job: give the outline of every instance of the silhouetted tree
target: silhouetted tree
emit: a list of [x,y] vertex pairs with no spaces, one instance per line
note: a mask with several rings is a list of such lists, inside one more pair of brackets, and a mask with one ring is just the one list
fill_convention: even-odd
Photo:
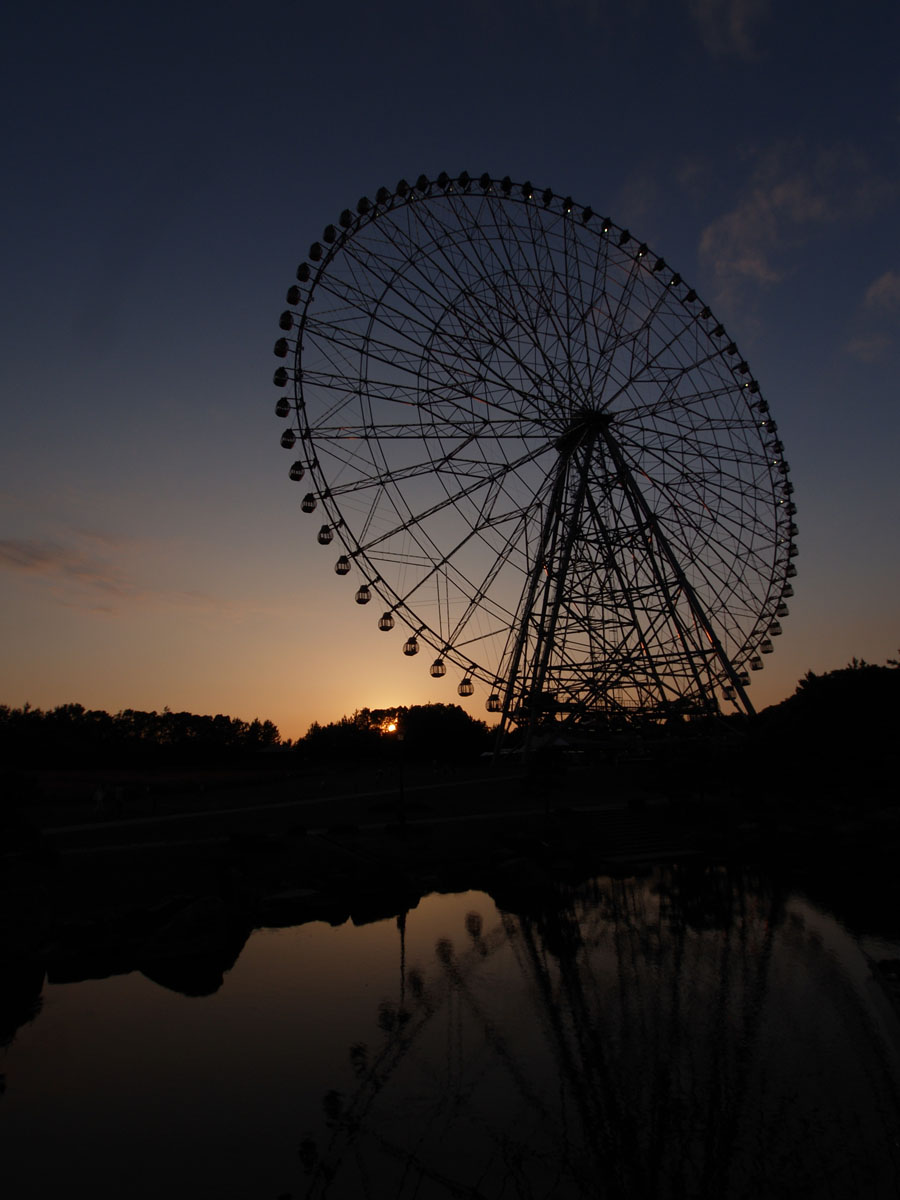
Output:
[[900,721],[900,670],[892,663],[882,666],[854,658],[846,667],[820,674],[810,671],[800,680],[793,696],[763,711],[755,724],[752,745],[770,789],[789,793],[795,798],[816,806],[824,797],[839,805],[856,806],[863,802],[879,803],[892,801],[897,794],[898,746],[897,728]]
[[380,730],[368,722],[368,710],[357,711],[350,716],[344,716],[339,721],[322,725],[316,722],[311,725],[303,741],[303,747],[309,757],[316,761],[332,761],[347,765],[362,762],[370,762],[379,753]]
[[444,764],[466,761],[490,746],[490,736],[486,724],[471,717],[459,705],[430,704],[372,710],[364,708],[324,726],[314,721],[303,740],[304,747],[314,759],[348,763],[373,760],[395,752],[397,737],[387,733],[388,722],[398,721],[403,738],[403,754],[410,761],[433,761]]
[[414,760],[450,763],[469,760],[490,747],[490,733],[485,722],[472,718],[462,707],[452,704],[434,703],[425,705],[416,705],[401,710],[401,720],[405,737],[405,753]]
[[206,764],[258,752],[281,744],[278,729],[271,721],[244,721],[224,715],[206,716],[164,709],[162,713],[126,709],[112,716],[101,710],[88,710],[79,704],[64,704],[45,712],[28,704],[16,709],[0,705],[0,753],[8,766],[52,768],[114,766],[143,766],[166,762]]

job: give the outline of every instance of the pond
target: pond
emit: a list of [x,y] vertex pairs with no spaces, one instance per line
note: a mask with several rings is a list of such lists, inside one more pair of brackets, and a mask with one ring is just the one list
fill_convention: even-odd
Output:
[[898,958],[898,941],[851,932],[814,901],[746,869],[682,865],[628,878],[601,877],[545,890],[513,911],[480,892],[423,897],[410,911],[366,925],[312,922],[291,928],[255,930],[213,994],[184,995],[137,972],[74,983],[44,983],[39,1011],[21,1025],[2,1056],[6,1090],[0,1101],[5,1194],[18,1198],[88,1193],[92,1197],[342,1198],[547,1197],[896,1197],[900,1192],[900,1017],[894,996],[873,962]]

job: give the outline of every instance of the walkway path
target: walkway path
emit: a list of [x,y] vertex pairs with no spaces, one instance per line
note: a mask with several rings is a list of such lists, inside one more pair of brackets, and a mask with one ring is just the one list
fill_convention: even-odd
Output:
[[[590,802],[582,799],[577,788],[567,788],[565,794],[556,796],[557,807],[549,808],[545,800],[524,796],[524,776],[486,774],[456,781],[442,781],[404,786],[402,806],[398,787],[219,806],[186,812],[127,817],[46,827],[43,834],[60,854],[77,855],[209,846],[250,837],[282,837],[297,833],[348,846],[362,835],[369,839],[405,829],[410,832],[457,826],[513,823],[530,824],[561,812],[589,820],[591,836],[608,848],[610,858],[663,856],[682,852],[673,848],[672,835],[658,806],[633,811],[620,797]],[[304,817],[302,826],[293,817]]]

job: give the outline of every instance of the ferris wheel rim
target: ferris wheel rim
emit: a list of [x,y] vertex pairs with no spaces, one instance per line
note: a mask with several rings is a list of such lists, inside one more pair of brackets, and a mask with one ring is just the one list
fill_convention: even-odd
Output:
[[[317,495],[348,558],[359,567],[367,585],[379,595],[392,615],[398,616],[416,639],[420,638],[437,651],[440,660],[448,660],[470,677],[474,675],[489,686],[500,686],[501,676],[479,663],[467,644],[464,653],[448,639],[448,630],[435,629],[408,601],[409,594],[397,589],[378,568],[357,533],[351,529],[334,494],[339,490],[326,474],[319,461],[324,426],[314,430],[307,421],[301,354],[304,336],[312,327],[308,318],[314,298],[339,254],[363,231],[371,228],[398,209],[412,205],[427,206],[427,201],[467,196],[480,189],[481,199],[493,195],[501,203],[515,202],[527,210],[541,203],[545,212],[557,201],[562,214],[585,229],[595,220],[594,232],[623,248],[637,242],[633,259],[639,263],[653,262],[652,274],[666,280],[661,295],[673,300],[688,314],[690,322],[703,323],[703,331],[710,343],[714,337],[723,346],[716,356],[724,361],[724,354],[735,361],[727,367],[741,391],[746,393],[747,406],[759,416],[760,442],[777,431],[757,382],[721,323],[715,319],[709,306],[659,257],[630,234],[629,230],[574,204],[570,197],[557,197],[548,189],[539,194],[529,183],[515,184],[507,177],[500,181],[484,175],[477,181],[463,173],[455,179],[443,174],[431,181],[421,175],[412,188],[402,180],[395,190],[379,189],[374,204],[363,197],[354,215],[345,209],[338,226],[326,226],[322,242],[312,244],[309,258],[313,265],[302,263],[297,272],[299,281],[308,284],[305,294],[293,296],[299,311],[293,370],[294,410],[298,419],[301,444],[307,447],[306,467],[317,484]],[[741,670],[756,657],[777,623],[776,610],[784,605],[785,584],[794,572],[792,560],[796,552],[794,523],[778,517],[781,506],[791,518],[796,510],[790,497],[793,489],[787,477],[787,465],[777,452],[767,478],[779,543],[768,566],[769,579],[762,605],[738,655]],[[423,413],[439,406],[440,382],[432,387],[425,406],[417,408],[420,425],[424,420]],[[473,604],[488,606],[487,585],[471,587]],[[384,478],[388,484],[397,482],[395,469],[383,458]],[[366,435],[384,455],[384,443],[379,441],[374,421]],[[461,322],[461,332],[450,341],[457,354],[461,338],[474,336]],[[292,378],[286,368],[278,368],[275,383],[284,387]],[[409,527],[422,526],[422,516],[410,508],[407,515]],[[427,454],[443,487],[446,482],[432,457],[431,442],[426,439]],[[524,418],[520,410],[507,415],[512,431]],[[366,338],[359,356],[368,362],[373,343]],[[443,315],[459,312],[450,299],[443,298]],[[379,312],[375,305],[369,313],[369,337]],[[440,322],[434,321],[428,344],[439,337]],[[278,356],[287,357],[284,338],[275,345]],[[426,366],[430,371],[440,356],[423,356]],[[391,289],[391,282],[383,280],[382,301]],[[605,406],[616,420],[619,416],[609,401]],[[366,381],[366,372],[360,363],[359,383]],[[489,436],[499,442],[496,424]],[[615,395],[621,395],[629,380],[624,381]],[[685,553],[697,548],[686,542]],[[645,416],[657,417],[649,407]],[[476,439],[479,431],[472,429],[471,436]],[[441,559],[441,565],[449,565],[449,559]],[[559,437],[568,436],[564,428]],[[431,552],[441,554],[436,546]],[[496,289],[496,280],[489,285]]]

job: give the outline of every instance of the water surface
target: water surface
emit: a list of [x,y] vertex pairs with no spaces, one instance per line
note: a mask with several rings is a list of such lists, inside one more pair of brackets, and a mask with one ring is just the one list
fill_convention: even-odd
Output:
[[45,984],[40,1014],[22,1026],[3,1057],[7,1089],[0,1102],[5,1177],[16,1197],[43,1197],[85,1190],[93,1197],[398,1197],[792,1197],[900,1195],[900,1016],[869,962],[900,954],[898,944],[850,933],[822,908],[745,870],[681,867],[626,880],[601,877],[502,909],[485,893],[428,896],[398,918],[362,925],[313,922],[293,928],[256,930],[215,994],[186,997],[137,973],[69,984]]

